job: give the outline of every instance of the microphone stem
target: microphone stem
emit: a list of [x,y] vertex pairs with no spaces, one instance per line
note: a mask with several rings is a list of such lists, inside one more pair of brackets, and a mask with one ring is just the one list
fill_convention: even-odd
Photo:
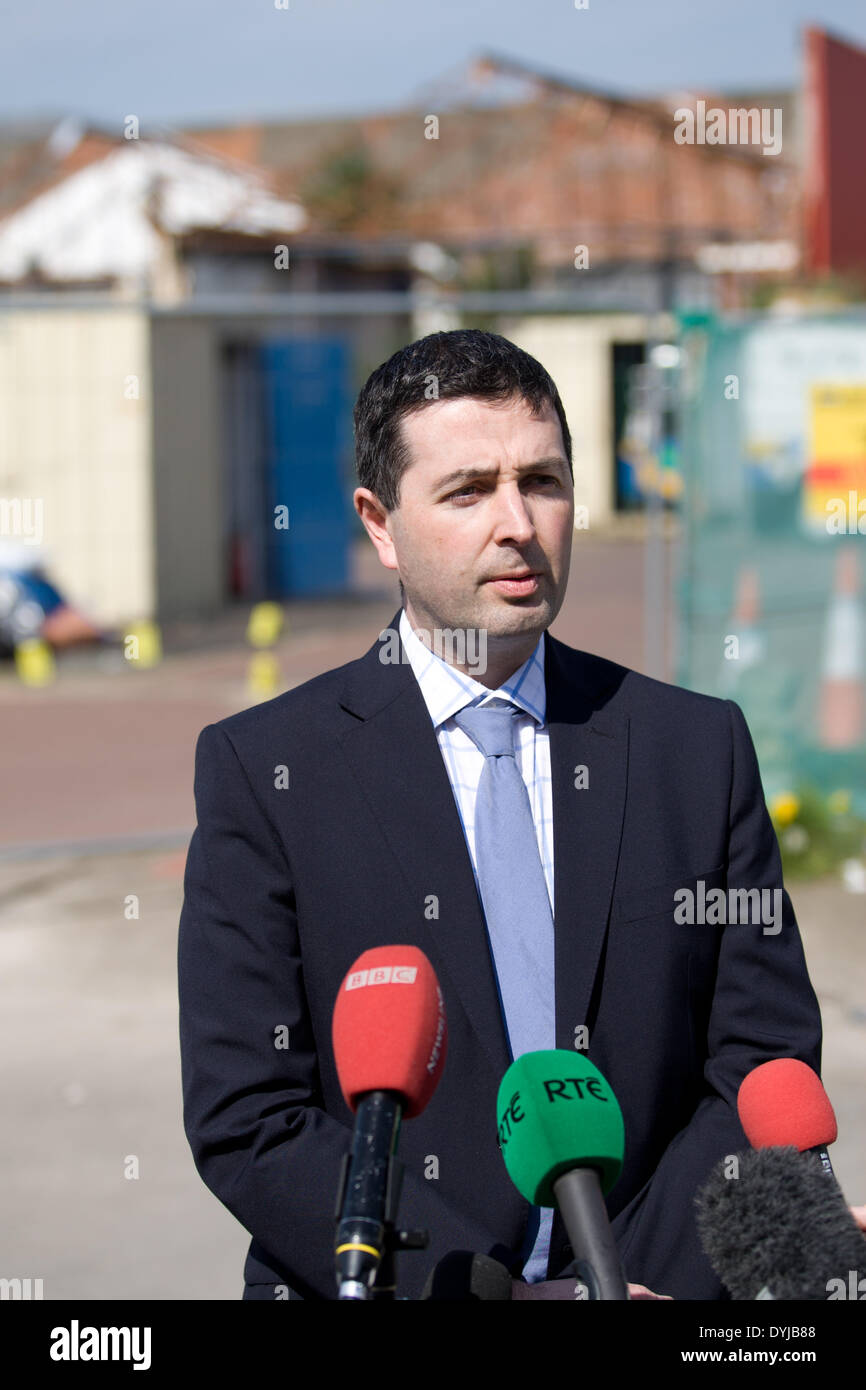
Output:
[[387,1255],[386,1206],[391,1164],[395,1153],[402,1111],[402,1100],[395,1092],[377,1091],[364,1096],[358,1105],[352,1150],[337,1238],[337,1262],[339,1298],[366,1299],[374,1295],[374,1284],[381,1264],[386,1285],[382,1292],[388,1297],[387,1286],[393,1287],[392,1269]]
[[589,1300],[629,1300],[628,1291],[602,1193],[598,1172],[592,1168],[572,1168],[553,1182],[553,1191],[569,1237],[578,1271],[589,1287]]

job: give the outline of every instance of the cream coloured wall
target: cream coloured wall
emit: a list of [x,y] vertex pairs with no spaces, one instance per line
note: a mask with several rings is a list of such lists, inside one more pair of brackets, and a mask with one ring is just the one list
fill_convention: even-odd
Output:
[[0,497],[41,500],[43,545],[50,574],[66,594],[98,622],[111,625],[154,613],[154,530],[151,474],[150,333],[148,316],[134,306],[115,308],[8,306],[0,303]]

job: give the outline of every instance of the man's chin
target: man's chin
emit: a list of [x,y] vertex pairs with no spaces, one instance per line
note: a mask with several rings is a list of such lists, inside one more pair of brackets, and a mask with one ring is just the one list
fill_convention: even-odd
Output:
[[500,595],[492,603],[488,601],[484,606],[478,625],[486,628],[489,638],[516,636],[536,631],[540,634],[552,621],[552,607],[549,598],[537,594],[519,598]]

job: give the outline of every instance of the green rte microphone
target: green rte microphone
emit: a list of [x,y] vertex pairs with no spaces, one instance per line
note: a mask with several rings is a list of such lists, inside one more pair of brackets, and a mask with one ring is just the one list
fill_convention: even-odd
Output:
[[621,1110],[609,1083],[584,1054],[559,1049],[524,1053],[512,1063],[501,1082],[497,1102],[498,1137],[506,1167],[515,1186],[531,1205],[559,1208],[571,1242],[578,1277],[586,1284],[590,1300],[628,1300],[628,1291],[603,1199],[619,1177],[624,1153],[624,1126]]

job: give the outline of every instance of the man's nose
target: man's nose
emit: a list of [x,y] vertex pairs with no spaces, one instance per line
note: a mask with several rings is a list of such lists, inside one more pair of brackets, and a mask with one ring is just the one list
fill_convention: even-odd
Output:
[[517,540],[526,541],[534,535],[535,529],[526,501],[517,484],[497,487],[494,503],[496,513],[495,530],[499,539],[503,539],[506,535]]

